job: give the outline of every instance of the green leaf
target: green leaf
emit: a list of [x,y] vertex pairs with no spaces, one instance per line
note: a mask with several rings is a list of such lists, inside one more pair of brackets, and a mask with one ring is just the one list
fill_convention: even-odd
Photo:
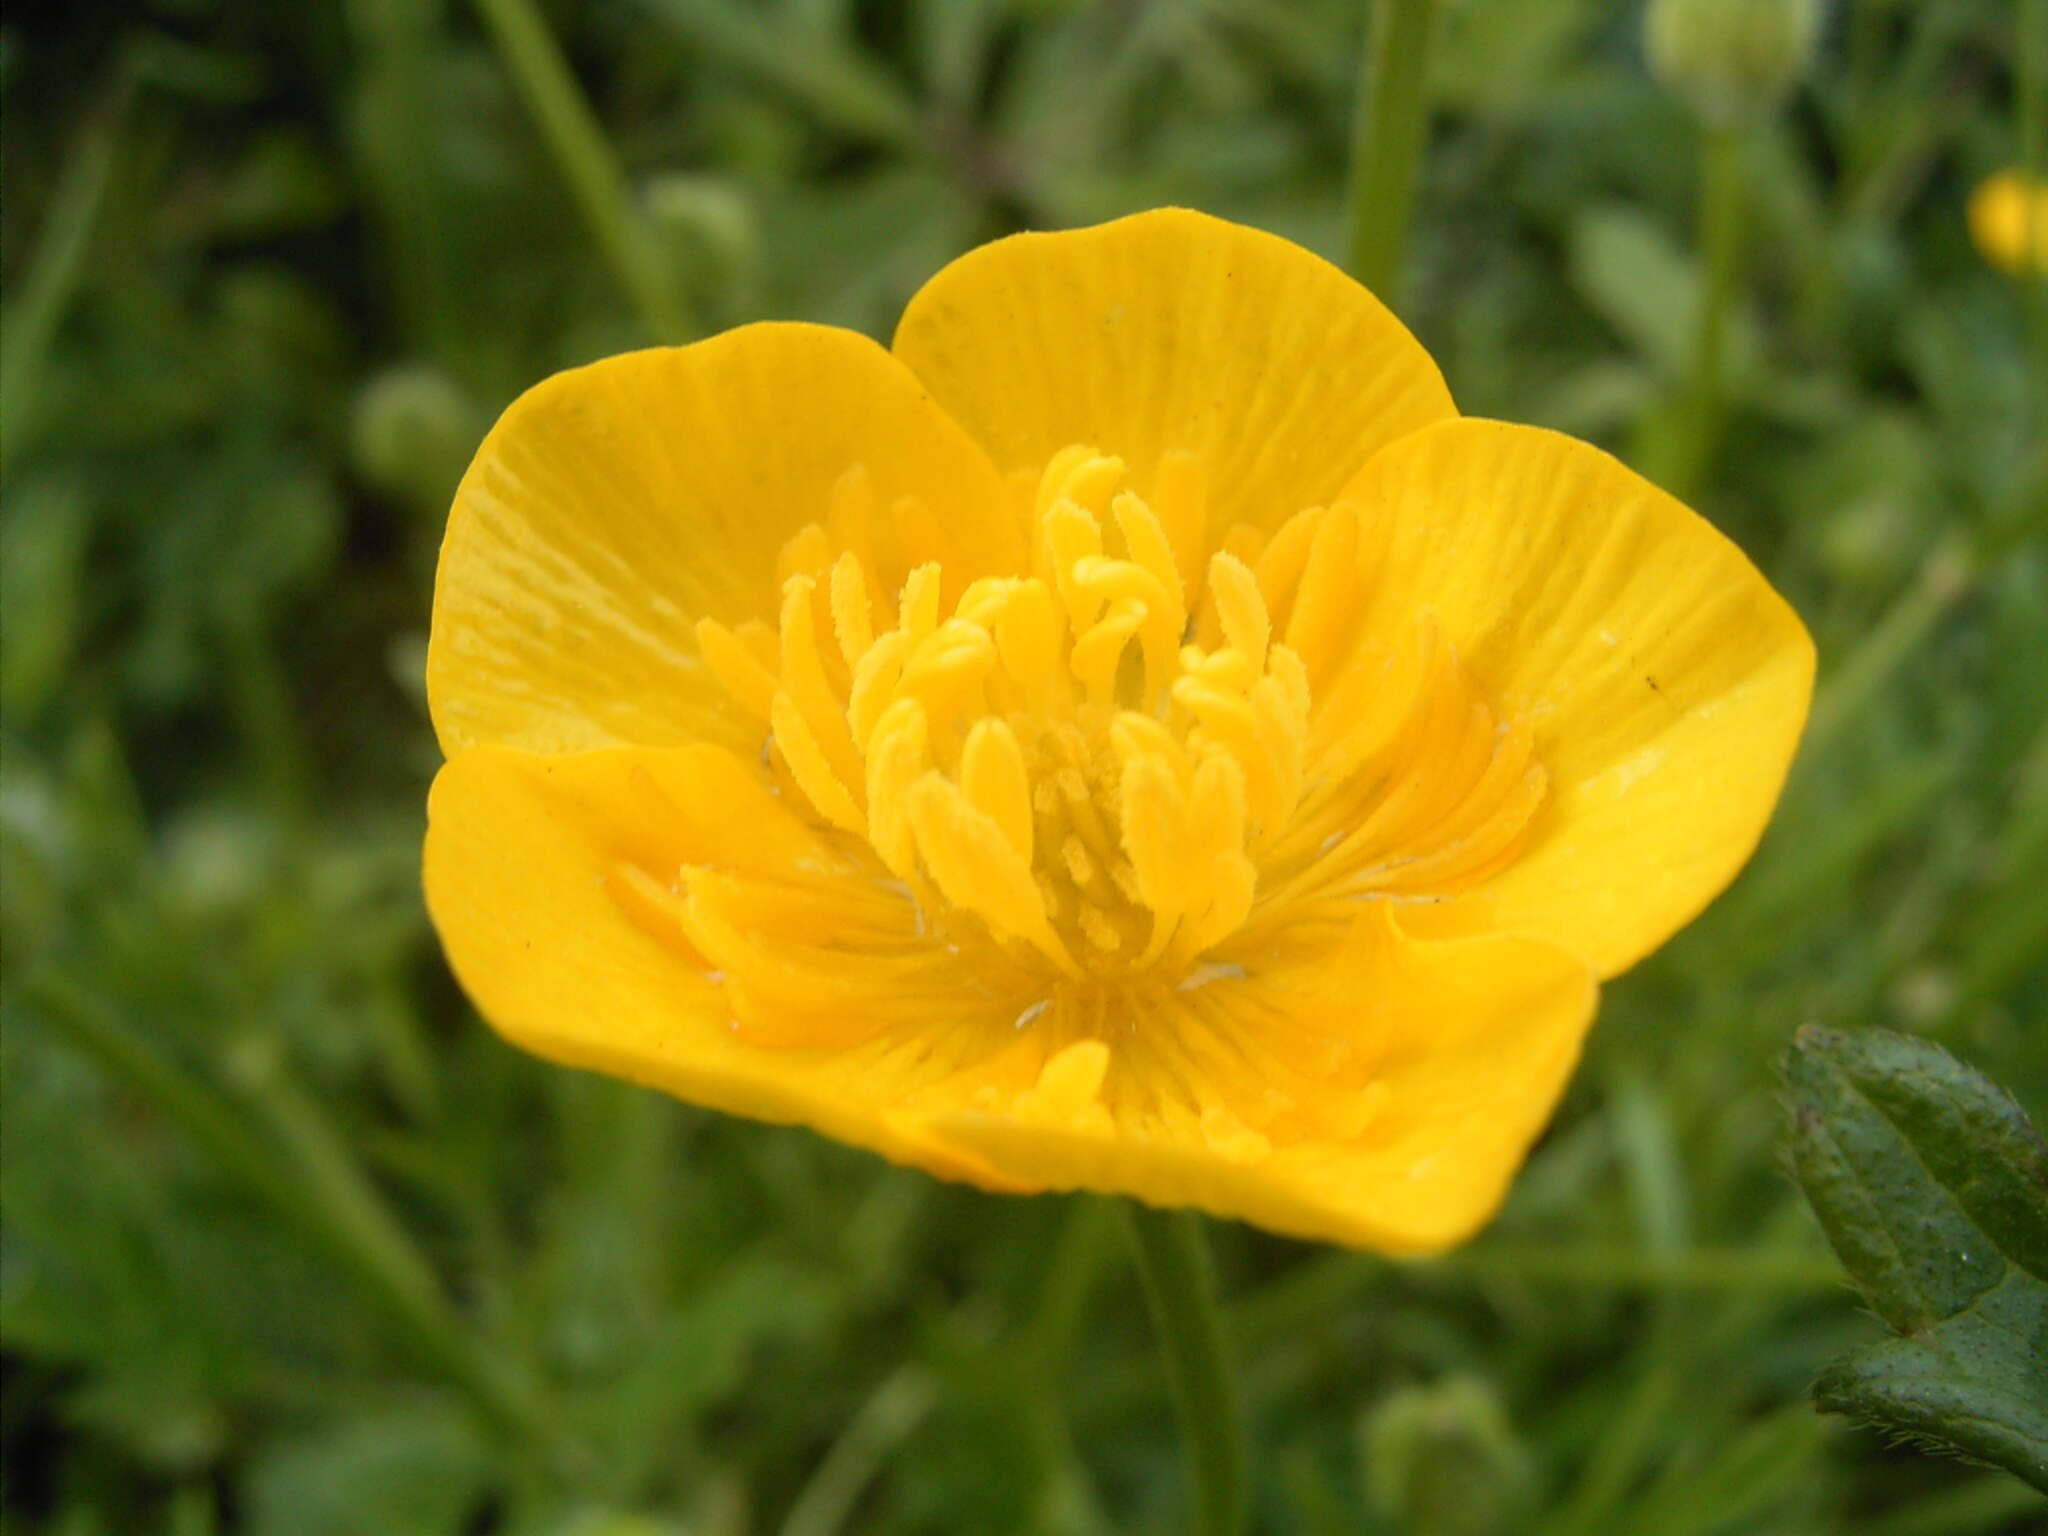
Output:
[[333,1416],[308,1435],[281,1439],[251,1467],[244,1488],[251,1536],[353,1536],[366,1532],[402,1532],[412,1536],[451,1536],[470,1527],[492,1481],[492,1463],[471,1419],[452,1404],[432,1396],[377,1404],[361,1411]]
[[[1627,204],[1597,203],[1575,216],[1569,231],[1569,266],[1572,283],[1586,303],[1629,345],[1636,357],[1667,383],[1688,378],[1698,340],[1704,281],[1696,258],[1673,238],[1661,221]],[[1748,307],[1737,307],[1729,314],[1728,374],[1737,393],[1747,394],[1762,376],[1763,338],[1756,316]]]
[[1808,1027],[1797,1035],[1787,1063],[1794,1171],[1842,1263],[1893,1338],[1850,1354],[1826,1369],[1814,1388],[1819,1407],[1859,1417],[1910,1440],[2005,1468],[2048,1492],[2048,1146],[2014,1101],[1993,1083],[1930,1043],[1876,1029],[1847,1034]]

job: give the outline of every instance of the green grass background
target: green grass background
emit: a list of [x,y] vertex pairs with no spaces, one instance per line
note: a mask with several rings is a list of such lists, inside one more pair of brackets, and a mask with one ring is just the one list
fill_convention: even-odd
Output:
[[[515,1055],[478,1023],[451,983],[420,908],[416,860],[434,752],[419,682],[434,550],[452,483],[496,410],[544,373],[618,349],[775,315],[887,330],[919,280],[979,240],[1178,201],[1339,254],[1363,11],[1349,0],[779,0],[616,0],[542,7],[578,93],[553,92],[503,0],[176,0],[42,7],[22,2],[0,24],[5,373],[0,375],[0,940],[0,1335],[7,1536],[362,1536],[1172,1531],[1183,1513],[1171,1412],[1114,1212],[1098,1200],[981,1198],[795,1131],[733,1121]],[[1780,1168],[1774,1062],[1798,1023],[1887,1024],[1938,1038],[2041,1110],[2048,1097],[2048,310],[1972,252],[1961,215],[1969,187],[2021,153],[2023,76],[2014,0],[1842,0],[1805,89],[1742,139],[1749,256],[1731,334],[1728,431],[1695,499],[1788,592],[1818,638],[1823,678],[1812,734],[1764,851],[1707,917],[1609,990],[1584,1068],[1496,1226],[1449,1260],[1402,1267],[1211,1223],[1250,1410],[1259,1530],[1469,1536],[1963,1536],[2044,1531],[2041,1504],[2011,1479],[1893,1448],[1805,1403],[1818,1364],[1872,1334]],[[1563,427],[1657,472],[1682,437],[1697,295],[1698,134],[1643,66],[1638,5],[1605,0],[1447,2],[1417,226],[1400,303],[1469,411]]]

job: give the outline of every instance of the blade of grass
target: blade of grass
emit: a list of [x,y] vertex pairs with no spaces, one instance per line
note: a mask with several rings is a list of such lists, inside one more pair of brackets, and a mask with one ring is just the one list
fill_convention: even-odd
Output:
[[1818,688],[1800,756],[1808,764],[1822,759],[1852,718],[1874,698],[1900,665],[1911,656],[1976,583],[1981,566],[1964,543],[1955,540],[1939,547],[1926,558],[1912,582]]
[[106,193],[128,94],[125,89],[115,89],[108,104],[92,114],[77,135],[48,206],[17,295],[11,295],[4,316],[5,347],[0,347],[0,479],[9,474],[34,428],[47,352],[77,287],[91,232]]
[[860,1495],[874,1477],[885,1457],[931,1410],[938,1394],[924,1372],[906,1365],[892,1374],[863,1406],[823,1458],[797,1498],[781,1528],[781,1536],[831,1536],[843,1529]]
[[1427,132],[1425,84],[1434,20],[1434,0],[1378,0],[1373,10],[1351,153],[1348,250],[1350,271],[1369,289],[1393,307],[1412,218],[1418,169]]
[[649,333],[658,341],[678,344],[697,332],[681,293],[632,202],[625,174],[537,6],[530,0],[475,0],[476,8],[536,122],[612,273]]
[[662,20],[675,35],[764,81],[803,104],[824,124],[857,138],[905,151],[919,150],[922,140],[919,114],[915,106],[888,77],[855,52],[839,46],[817,29],[777,25],[754,11],[723,0],[638,0],[639,6]]

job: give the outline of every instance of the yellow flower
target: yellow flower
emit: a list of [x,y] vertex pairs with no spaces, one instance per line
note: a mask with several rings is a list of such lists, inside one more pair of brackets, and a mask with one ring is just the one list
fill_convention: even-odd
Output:
[[1745,862],[1774,803],[1808,705],[1813,652],[1794,613],[1725,537],[1601,451],[1548,431],[1459,417],[1428,354],[1376,300],[1336,269],[1278,237],[1168,209],[1084,230],[998,240],[945,268],[910,303],[890,351],[836,328],[771,323],[561,373],[521,397],[490,434],[458,492],[441,557],[427,670],[432,713],[447,760],[431,793],[426,896],[455,970],[484,1015],[518,1046],[736,1113],[796,1123],[995,1191],[1095,1188],[1389,1252],[1441,1249],[1484,1222],[1555,1104],[1593,1015],[1597,988],[1689,920]]
[[1971,235],[1981,255],[1990,263],[2013,275],[2048,274],[2048,186],[2031,180],[2021,169],[2004,170],[1983,182],[1971,196],[1967,210]]

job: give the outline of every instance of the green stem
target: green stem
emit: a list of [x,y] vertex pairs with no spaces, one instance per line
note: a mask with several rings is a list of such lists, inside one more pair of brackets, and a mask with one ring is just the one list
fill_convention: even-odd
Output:
[[1180,1419],[1192,1504],[1191,1530],[1198,1536],[1236,1536],[1245,1529],[1248,1512],[1247,1454],[1242,1413],[1216,1295],[1213,1271],[1200,1216],[1188,1211],[1163,1212],[1133,1202],[1125,1204],[1139,1271]]
[[649,332],[664,343],[685,341],[696,331],[669,271],[632,205],[625,175],[534,0],[474,0],[477,7],[615,277]]
[[21,284],[19,298],[7,306],[5,321],[6,345],[0,352],[0,476],[10,471],[33,429],[46,355],[81,275],[88,241],[107,187],[126,91],[117,91],[112,106],[97,113],[81,130],[50,200]]
[[1817,762],[1846,726],[1974,585],[1982,563],[1962,541],[1944,544],[1929,555],[1911,584],[1818,689],[1801,752],[1804,761]]
[[372,213],[381,226],[381,253],[404,334],[415,347],[451,367],[460,367],[478,354],[476,340],[465,333],[449,242],[449,222],[454,215],[439,195],[431,159],[419,153],[431,132],[429,55],[436,42],[437,15],[424,6],[361,2],[344,7],[358,57],[353,77],[350,144],[368,190]]
[[821,1461],[791,1507],[781,1530],[782,1536],[838,1536],[862,1495],[890,1453],[930,1411],[938,1397],[933,1383],[918,1369],[906,1365],[890,1376],[859,1411]]
[[1051,1381],[1056,1381],[1065,1364],[1102,1264],[1113,1202],[1086,1194],[1073,1196],[1071,1211],[1056,1244],[1035,1315],[1030,1348],[1036,1366]]
[[1434,15],[1434,0],[1375,0],[1352,147],[1348,219],[1348,260],[1353,275],[1391,305],[1402,266],[1413,210],[1418,168],[1426,135],[1425,84]]
[[314,802],[313,773],[297,721],[284,671],[263,629],[263,621],[251,607],[222,604],[217,629],[229,664],[226,669],[233,706],[272,813],[285,825],[302,824]]
[[[2038,187],[2048,175],[2048,0],[2024,0],[2017,21],[2017,74],[2019,158],[2030,186]],[[2022,283],[2036,364],[2031,374],[2035,409],[2048,413],[2048,395],[2041,380],[2048,375],[2048,274],[2040,244],[2048,239],[2048,231],[2038,219],[2028,219],[2026,229],[2028,250],[2021,267],[2029,276]]]
[[1718,455],[1726,414],[1726,357],[1728,332],[1740,285],[1744,217],[1742,142],[1739,128],[1714,126],[1703,129],[1699,221],[1702,280],[1686,433],[1670,489],[1685,500],[1696,495]]
[[2048,172],[2048,0],[2024,0],[2018,19],[2018,126],[2021,162],[2031,177],[2037,180]]

